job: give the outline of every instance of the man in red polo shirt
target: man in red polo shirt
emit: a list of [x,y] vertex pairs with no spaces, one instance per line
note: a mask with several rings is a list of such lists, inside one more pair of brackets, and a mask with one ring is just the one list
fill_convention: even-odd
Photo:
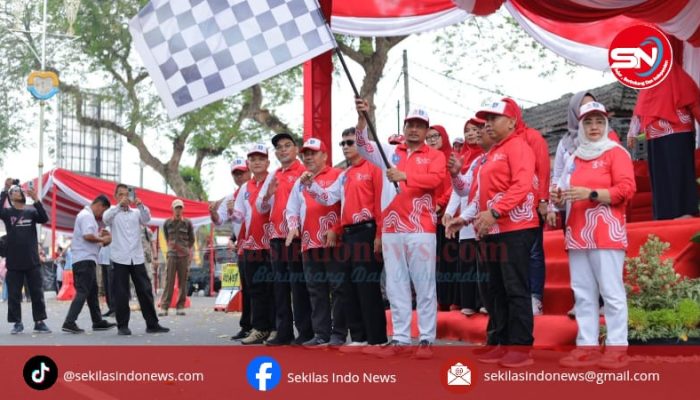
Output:
[[[235,158],[231,165],[231,174],[237,189],[231,194],[226,196],[221,200],[217,210],[216,202],[211,202],[209,208],[211,218],[215,225],[220,226],[229,221],[233,215],[234,205],[237,196],[242,185],[251,179],[251,173],[244,158]],[[240,329],[238,333],[231,337],[231,340],[239,340],[248,336],[252,328],[251,321],[251,310],[250,297],[247,293],[247,287],[243,271],[243,264],[238,264],[241,279],[242,313],[240,321]],[[231,242],[235,243],[238,237],[245,237],[245,228],[239,223],[232,221],[232,233]],[[239,258],[243,253],[240,247],[237,249]]]
[[[405,143],[393,147],[381,145],[392,166],[387,168],[379,153],[378,143],[369,140],[367,136],[367,123],[362,113],[369,109],[368,101],[356,98],[356,107],[359,115],[356,130],[357,146],[361,156],[386,171],[386,177],[383,183],[381,200],[382,216],[382,244],[386,275],[386,291],[391,307],[394,334],[392,340],[377,354],[381,357],[389,357],[405,350],[405,346],[411,344],[410,330],[412,313],[411,281],[415,287],[420,341],[414,357],[427,358],[432,356],[431,346],[436,336],[437,307],[435,265],[436,261],[436,204],[435,191],[447,177],[444,153],[426,146],[425,141],[429,125],[429,118],[424,110],[412,110],[404,120],[404,131]],[[395,188],[394,183],[399,184],[399,193]]]
[[349,165],[330,186],[324,188],[312,180],[302,178],[302,183],[310,196],[322,205],[333,205],[341,202],[341,224],[343,228],[342,253],[343,266],[341,270],[343,283],[348,286],[340,300],[345,305],[344,309],[352,342],[346,347],[341,348],[342,353],[363,350],[362,346],[383,344],[387,342],[386,327],[386,318],[380,284],[382,265],[373,253],[381,253],[381,197],[383,173],[380,169],[360,156],[356,144],[355,127],[343,131],[341,145],[343,153]]
[[537,190],[535,186],[535,155],[522,136],[523,125],[517,125],[517,117],[520,112],[515,103],[500,101],[490,104],[476,114],[478,118],[486,120],[485,131],[495,142],[487,154],[486,160],[477,175],[479,212],[474,221],[474,228],[478,237],[483,241],[485,250],[481,260],[486,263],[489,278],[486,304],[492,305],[489,315],[489,344],[513,346],[507,353],[503,347],[497,347],[480,357],[479,362],[498,364],[505,367],[519,367],[532,364],[528,351],[533,342],[533,317],[529,277],[529,256],[540,224],[537,215]]
[[242,271],[245,275],[245,282],[248,286],[247,294],[250,298],[252,316],[251,320],[252,328],[251,333],[240,342],[245,345],[254,344],[260,344],[269,336],[269,340],[274,340],[275,318],[273,304],[273,291],[269,258],[269,213],[258,213],[255,205],[263,184],[268,175],[269,160],[267,146],[259,143],[252,146],[247,153],[247,164],[254,177],[240,187],[240,193],[235,199],[233,221],[244,224],[246,234],[238,237],[238,247],[244,252],[239,259],[239,264],[244,266]]
[[[311,307],[301,259],[301,241],[295,238],[289,247],[284,244],[289,232],[286,216],[286,207],[293,185],[305,170],[298,158],[298,148],[293,136],[288,133],[279,133],[272,138],[272,144],[281,167],[267,177],[255,204],[259,213],[270,213],[270,261],[274,274],[273,286],[275,303],[277,337],[264,343],[270,346],[285,345],[290,343],[301,344],[314,337],[311,321]],[[292,322],[300,335],[295,339]]]
[[[340,231],[340,205],[325,206],[314,201],[309,194],[304,191],[300,181],[315,181],[322,187],[327,187],[336,180],[341,170],[327,166],[327,152],[325,146],[319,139],[311,138],[304,143],[302,150],[304,164],[307,170],[295,184],[291,191],[286,209],[287,224],[289,228],[286,244],[290,245],[295,238],[301,237],[303,268],[311,303],[311,317],[314,337],[303,344],[305,346],[339,346],[345,343],[347,335],[346,319],[342,312],[341,300],[347,287],[337,276],[342,274],[342,264],[337,261],[332,251],[336,247]],[[334,302],[331,306],[331,296]]]

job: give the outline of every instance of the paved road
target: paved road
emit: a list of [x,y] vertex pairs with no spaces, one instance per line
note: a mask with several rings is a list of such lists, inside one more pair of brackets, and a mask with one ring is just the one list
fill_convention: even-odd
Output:
[[[0,325],[0,345],[148,345],[236,345],[240,343],[229,340],[230,336],[238,332],[240,313],[224,313],[213,309],[215,297],[191,296],[191,308],[186,309],[186,316],[175,316],[172,309],[169,316],[160,318],[160,324],[171,329],[170,333],[160,334],[145,334],[146,325],[140,311],[132,311],[130,325],[133,334],[129,336],[118,336],[115,328],[109,331],[91,332],[91,322],[88,309],[84,307],[77,321],[78,326],[87,330],[82,334],[74,334],[62,332],[61,327],[69,308],[70,302],[56,300],[53,292],[46,292],[46,299],[48,318],[46,322],[53,334],[36,334],[32,332],[33,326],[31,314],[31,303],[22,302],[22,314],[26,332],[18,335],[10,335],[12,324],[7,323],[7,303],[0,303],[0,321],[6,322]],[[460,342],[437,340],[436,345],[463,345],[466,343]],[[109,318],[110,322],[115,322],[114,318]],[[132,302],[132,309],[137,303]],[[107,309],[103,304],[103,312]]]
[[[167,334],[145,334],[145,322],[139,311],[132,311],[130,325],[133,334],[129,336],[118,336],[116,328],[108,331],[95,332],[91,331],[91,322],[88,309],[84,307],[77,321],[78,326],[86,330],[85,334],[74,334],[62,332],[61,327],[69,308],[70,302],[56,300],[51,298],[52,292],[46,292],[46,299],[48,318],[46,322],[53,334],[36,334],[32,332],[31,303],[23,302],[22,313],[25,329],[24,334],[10,335],[12,324],[7,323],[7,303],[0,303],[0,317],[5,324],[0,326],[0,345],[225,345],[234,344],[228,338],[238,330],[239,313],[226,313],[214,311],[213,306],[215,298],[191,296],[192,307],[187,309],[185,316],[175,316],[172,309],[169,317],[160,317],[162,325],[172,330]],[[114,318],[109,318],[110,322],[115,322]],[[103,312],[107,308],[103,304]]]

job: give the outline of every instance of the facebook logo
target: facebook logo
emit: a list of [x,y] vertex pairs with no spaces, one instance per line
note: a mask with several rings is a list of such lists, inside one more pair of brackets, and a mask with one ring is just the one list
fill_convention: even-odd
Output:
[[269,391],[275,388],[279,383],[281,379],[281,368],[278,362],[274,358],[267,356],[259,356],[254,359],[248,364],[246,374],[247,380],[250,386],[259,391]]

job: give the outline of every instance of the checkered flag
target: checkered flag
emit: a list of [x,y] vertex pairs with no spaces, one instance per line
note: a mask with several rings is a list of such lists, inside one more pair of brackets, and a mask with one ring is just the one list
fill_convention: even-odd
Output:
[[239,92],[257,83],[302,63],[335,47],[335,41],[316,0],[151,0],[130,22],[130,29],[137,51],[142,59],[171,118],[178,116]]

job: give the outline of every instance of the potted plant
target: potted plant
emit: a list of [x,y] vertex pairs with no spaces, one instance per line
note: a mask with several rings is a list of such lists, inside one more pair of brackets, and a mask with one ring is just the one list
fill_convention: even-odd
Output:
[[629,344],[682,344],[686,343],[700,344],[700,279],[688,279],[676,273],[671,259],[661,260],[661,256],[669,247],[669,243],[661,242],[656,235],[649,235],[647,242],[641,247],[639,256],[627,258],[625,268],[626,272],[625,279],[629,310]]

